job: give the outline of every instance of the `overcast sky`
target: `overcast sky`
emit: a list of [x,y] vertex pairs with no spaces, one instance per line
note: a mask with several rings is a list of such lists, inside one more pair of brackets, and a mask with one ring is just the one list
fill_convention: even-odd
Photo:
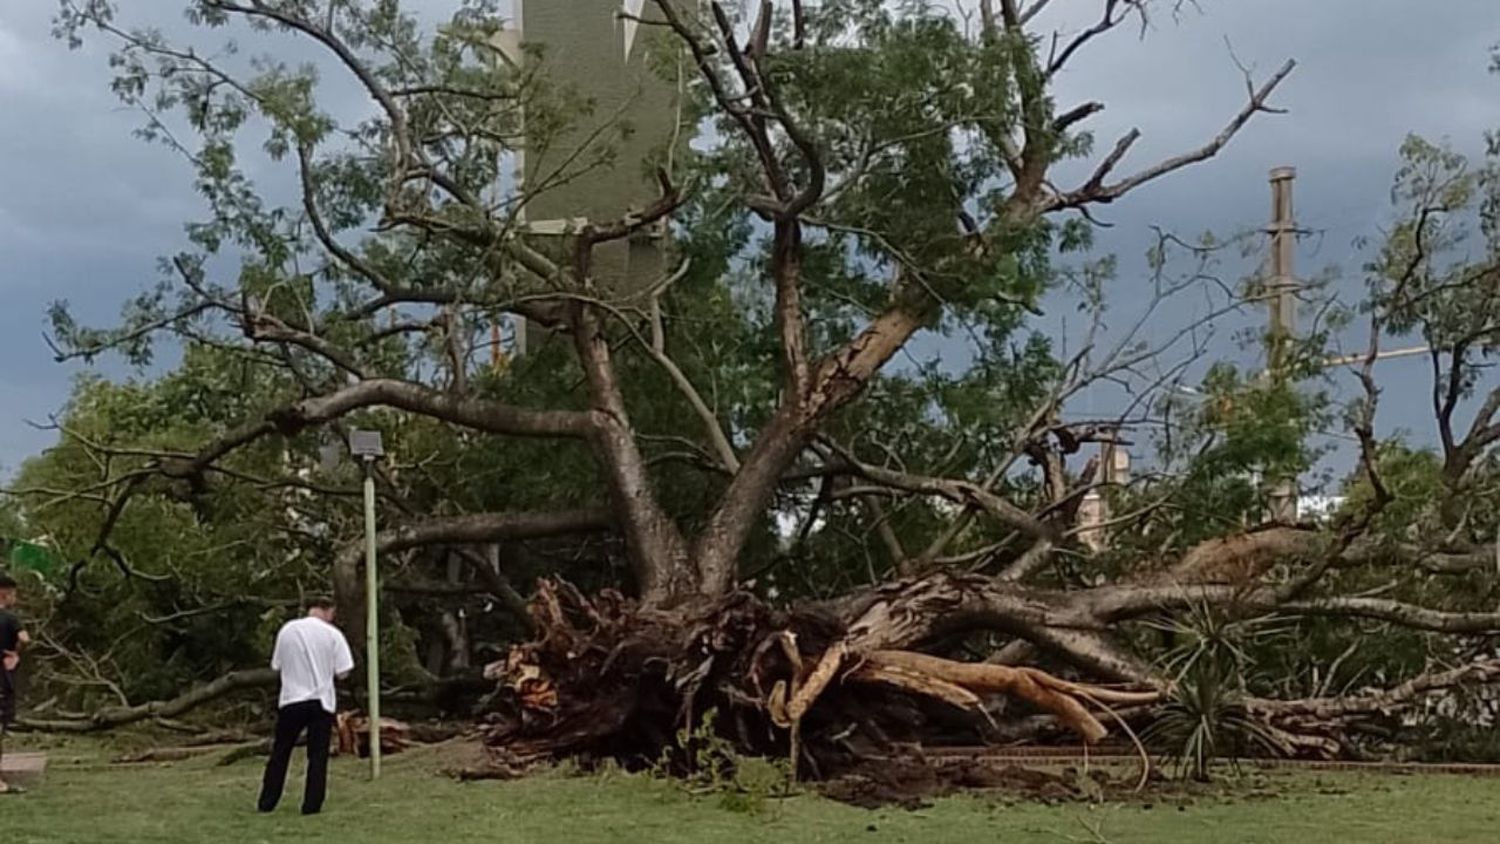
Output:
[[[1243,80],[1224,43],[1262,76],[1294,57],[1300,65],[1275,98],[1289,114],[1257,118],[1218,159],[1140,191],[1103,211],[1115,226],[1102,237],[1102,246],[1120,253],[1127,271],[1137,272],[1153,225],[1187,233],[1236,230],[1264,222],[1268,206],[1266,173],[1273,165],[1296,165],[1298,222],[1322,234],[1305,242],[1298,268],[1308,273],[1332,263],[1356,272],[1359,258],[1350,245],[1358,235],[1375,235],[1389,216],[1388,191],[1398,146],[1407,131],[1449,140],[1460,149],[1478,151],[1485,129],[1500,127],[1500,79],[1487,74],[1489,48],[1500,42],[1500,9],[1493,0],[1440,0],[1419,4],[1389,0],[1201,0],[1202,14],[1190,11],[1177,23],[1163,18],[1142,43],[1133,30],[1114,32],[1081,54],[1059,82],[1059,105],[1099,99],[1108,109],[1092,121],[1106,147],[1131,126],[1144,132],[1128,160],[1138,164],[1200,144],[1219,130],[1245,99]],[[139,117],[124,110],[108,91],[111,74],[100,45],[74,53],[49,36],[52,0],[6,0],[0,7],[0,287],[6,300],[0,319],[0,462],[5,470],[51,443],[52,435],[27,426],[61,407],[76,368],[54,364],[41,338],[47,303],[67,298],[84,320],[109,321],[125,298],[155,278],[155,259],[183,246],[182,224],[202,213],[185,168],[169,151],[131,138]],[[1425,365],[1418,360],[1382,363],[1382,380],[1397,394],[1425,389]],[[1072,30],[1097,13],[1098,0],[1053,0],[1049,24]],[[1422,402],[1386,401],[1384,426],[1423,427]],[[181,8],[177,2],[125,3],[128,10]],[[435,14],[447,5],[439,0],[422,0]]]

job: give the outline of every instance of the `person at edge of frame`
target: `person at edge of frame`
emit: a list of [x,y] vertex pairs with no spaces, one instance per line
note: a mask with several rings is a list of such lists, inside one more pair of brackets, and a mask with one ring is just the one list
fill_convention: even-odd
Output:
[[[20,664],[21,652],[32,640],[14,609],[19,597],[18,582],[8,575],[0,572],[0,762],[3,762],[4,743],[8,729],[15,721],[18,695],[16,679],[16,672]],[[0,794],[20,794],[23,790],[17,786],[9,785],[0,777]]]

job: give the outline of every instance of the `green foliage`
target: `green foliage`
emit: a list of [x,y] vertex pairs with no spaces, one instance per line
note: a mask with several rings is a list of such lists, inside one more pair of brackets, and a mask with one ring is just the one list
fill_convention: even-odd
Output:
[[768,801],[784,799],[793,795],[793,779],[790,760],[772,760],[741,755],[733,743],[719,734],[716,708],[702,714],[697,726],[684,726],[678,730],[675,743],[664,748],[652,770],[658,776],[670,780],[694,795],[717,795],[721,807],[735,813],[758,815],[766,811]]
[[[1246,379],[1228,365],[1217,365],[1206,376],[1187,424],[1177,434],[1183,439],[1180,448],[1195,449],[1183,482],[1184,498],[1195,502],[1201,513],[1216,513],[1222,518],[1238,520],[1258,516],[1274,479],[1298,476],[1307,470],[1318,456],[1309,435],[1325,426],[1327,401],[1323,394],[1310,394],[1293,383],[1260,378]],[[1213,524],[1200,519],[1201,530],[1183,539],[1189,543],[1205,538],[1216,530]]]
[[[928,8],[841,1],[808,10],[806,50],[778,51],[768,67],[792,116],[820,148],[830,190],[804,240],[804,303],[815,353],[850,339],[885,302],[892,273],[921,274],[913,282],[945,304],[933,310],[931,328],[945,336],[973,338],[971,362],[955,368],[929,360],[909,370],[891,367],[830,426],[865,458],[881,459],[896,442],[915,466],[958,473],[977,471],[1015,446],[1015,429],[1061,372],[1044,338],[1019,335],[1024,315],[1052,282],[1051,249],[1079,249],[1088,239],[1083,222],[1004,224],[1004,145],[1017,122],[1032,46],[1009,38],[971,39],[953,17]],[[521,291],[515,273],[471,240],[370,223],[417,209],[445,226],[483,226],[462,203],[387,197],[388,156],[370,153],[400,142],[389,113],[351,127],[329,116],[320,72],[262,55],[245,75],[204,63],[154,32],[130,30],[108,2],[64,3],[58,31],[73,41],[103,33],[116,39],[117,95],[148,115],[143,136],[188,152],[209,214],[188,227],[194,249],[162,262],[163,281],[129,305],[118,327],[96,330],[77,325],[63,302],[52,310],[54,340],[64,352],[89,358],[113,348],[140,364],[152,360],[152,325],[197,344],[239,345],[234,303],[343,348],[370,374],[430,382],[451,371],[449,327],[397,334],[369,307],[367,270],[414,295],[456,295],[465,309],[467,342]],[[664,347],[742,445],[753,437],[779,399],[779,353],[763,275],[769,246],[765,229],[740,200],[761,188],[754,157],[739,132],[725,131],[707,147],[680,143],[670,154],[679,182],[696,188],[674,216],[674,256],[689,268],[662,298]],[[395,3],[349,4],[316,16],[384,86],[434,92],[402,99],[409,135],[451,138],[427,150],[463,191],[487,196],[501,179],[524,105],[529,156],[540,159],[554,139],[595,121],[591,105],[548,82],[545,55],[521,70],[495,60],[487,41],[501,21],[493,3],[464,3],[445,27],[430,35]],[[421,418],[369,414],[414,468],[404,478],[402,494],[415,508],[440,514],[598,502],[599,476],[586,449],[470,436]],[[662,505],[689,531],[700,526],[726,479],[701,467],[701,423],[659,367],[626,339],[615,354],[633,426],[639,431]],[[530,407],[582,408],[581,371],[558,339],[500,373],[469,373],[476,394]],[[810,534],[794,553],[813,562],[800,582],[766,580],[786,594],[827,592],[888,566],[890,560],[852,562],[848,552],[873,523],[862,509],[843,507],[855,530]],[[278,207],[253,179],[254,160],[242,141],[263,129],[267,158],[300,167],[324,225],[360,262],[315,260],[325,250],[300,202]],[[250,419],[299,390],[324,389],[345,377],[328,360],[292,349],[293,374],[265,360],[270,385],[253,407],[227,395],[219,426]],[[747,572],[775,565],[782,555],[768,517],[742,555]],[[955,199],[995,232],[992,249],[973,250],[951,220]],[[940,529],[938,514],[919,504],[892,516],[900,531],[923,543]],[[688,128],[717,111],[700,79],[683,114]],[[569,169],[580,173],[610,159],[607,133]],[[207,437],[168,426],[160,447],[186,451]],[[1038,138],[1058,158],[1086,151],[1086,138]],[[189,19],[212,30],[230,20],[221,10],[193,5]],[[583,568],[597,584],[618,579],[613,566]],[[672,52],[656,39],[658,70],[673,74]],[[807,486],[786,490],[780,506],[816,494]],[[299,458],[310,457],[316,444],[310,436],[291,446]],[[240,272],[220,282],[221,265],[238,254]],[[180,114],[197,137],[167,131]],[[391,323],[427,316],[393,310]],[[777,153],[795,163],[789,139]]]
[[[1425,714],[1414,727],[1407,730],[1406,742],[1412,750],[1406,752],[1417,761],[1440,764],[1495,764],[1500,761],[1500,736],[1488,720],[1474,718],[1475,710],[1453,714],[1443,713]],[[1488,706],[1478,711],[1491,718]]]
[[1278,754],[1281,748],[1273,733],[1246,706],[1247,676],[1254,668],[1249,646],[1279,633],[1274,619],[1233,619],[1216,608],[1201,605],[1193,608],[1186,617],[1161,627],[1180,641],[1164,658],[1161,666],[1173,683],[1169,701],[1159,709],[1142,736],[1149,745],[1165,755],[1180,777],[1208,783],[1214,761],[1226,759],[1236,766],[1239,759],[1250,753]]

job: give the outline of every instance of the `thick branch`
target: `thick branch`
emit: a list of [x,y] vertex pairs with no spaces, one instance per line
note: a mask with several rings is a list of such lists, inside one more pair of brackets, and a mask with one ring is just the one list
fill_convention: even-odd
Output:
[[151,719],[166,719],[178,717],[197,707],[239,690],[273,686],[279,679],[278,673],[270,669],[255,669],[232,672],[169,700],[150,702],[134,706],[102,708],[86,719],[51,720],[21,719],[20,725],[27,728],[57,732],[85,733],[99,731],[127,725]]
[[1318,599],[1274,605],[1266,608],[1289,614],[1363,618],[1391,623],[1403,627],[1434,632],[1460,634],[1476,634],[1500,632],[1500,612],[1446,612],[1388,599],[1353,597],[1328,597]]
[[1395,687],[1368,694],[1295,700],[1256,700],[1250,703],[1252,711],[1273,720],[1294,719],[1335,720],[1354,716],[1391,713],[1405,707],[1433,692],[1463,686],[1489,685],[1500,681],[1500,659],[1488,658],[1449,670],[1421,674]]
[[267,419],[283,434],[293,434],[310,426],[330,421],[359,409],[382,406],[424,415],[483,432],[534,437],[582,438],[590,434],[593,427],[587,414],[574,411],[524,409],[493,400],[448,394],[413,382],[391,379],[372,379],[355,384],[326,395],[307,399],[269,413]]
[[697,585],[690,576],[685,542],[675,524],[661,508],[652,485],[648,466],[631,425],[607,338],[592,306],[575,304],[572,322],[575,349],[584,371],[592,404],[593,431],[590,440],[600,460],[613,503],[622,512],[622,527],[642,596],[652,603],[693,592]]

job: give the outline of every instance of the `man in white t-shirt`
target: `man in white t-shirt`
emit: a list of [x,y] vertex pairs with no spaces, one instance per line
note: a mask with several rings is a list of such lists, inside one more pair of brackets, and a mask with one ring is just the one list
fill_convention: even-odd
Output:
[[280,673],[280,692],[274,742],[265,773],[258,805],[260,812],[273,812],[281,797],[292,753],[299,736],[306,730],[308,763],[302,814],[316,814],[321,810],[326,791],[327,768],[336,702],[335,682],[347,676],[354,666],[349,646],[341,631],[333,625],[335,610],[333,602],[322,598],[309,601],[306,617],[286,623],[278,633],[270,667]]

